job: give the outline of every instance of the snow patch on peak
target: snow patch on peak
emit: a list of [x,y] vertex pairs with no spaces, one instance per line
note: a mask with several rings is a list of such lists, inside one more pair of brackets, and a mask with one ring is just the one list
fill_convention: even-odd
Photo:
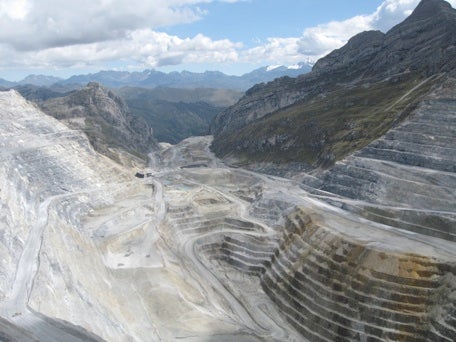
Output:
[[283,65],[271,65],[266,67],[266,71],[271,71],[276,69],[282,66]]
[[301,69],[303,66],[301,63],[299,64],[291,65],[286,68],[293,70]]

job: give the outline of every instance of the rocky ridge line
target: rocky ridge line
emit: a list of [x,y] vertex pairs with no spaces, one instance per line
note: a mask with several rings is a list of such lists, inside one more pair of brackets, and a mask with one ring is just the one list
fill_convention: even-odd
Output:
[[[39,107],[47,114],[53,116],[74,129],[79,129],[85,132],[94,148],[98,151],[119,162],[127,162],[133,156],[141,157],[144,163],[147,158],[147,153],[156,148],[157,144],[153,137],[153,130],[141,117],[131,115],[129,108],[119,96],[97,83],[89,83],[86,87],[72,92],[68,95],[38,102]],[[127,158],[125,152],[132,154]]]

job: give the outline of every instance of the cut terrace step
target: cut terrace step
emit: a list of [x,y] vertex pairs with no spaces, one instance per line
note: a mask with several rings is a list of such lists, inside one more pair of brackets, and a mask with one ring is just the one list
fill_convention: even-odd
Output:
[[[367,245],[319,225],[302,211],[298,210],[289,216],[287,231],[279,248],[271,258],[271,266],[267,268],[262,278],[263,289],[272,298],[288,317],[289,321],[308,339],[318,341],[332,340],[336,338],[341,341],[365,338],[378,341],[386,339],[412,341],[423,341],[443,335],[443,340],[450,340],[454,333],[449,324],[438,321],[431,308],[439,303],[435,300],[446,288],[445,278],[449,275],[455,277],[456,265],[428,257],[410,253],[400,254]],[[454,311],[447,321],[452,322]]]
[[456,167],[454,163],[454,158],[446,159],[445,156],[440,156],[422,155],[417,152],[401,151],[390,149],[386,149],[378,148],[373,145],[362,150],[359,154],[360,156],[365,157],[382,160],[391,161],[407,165],[443,171],[444,172],[456,172]]
[[[434,340],[451,341],[455,333],[452,324],[456,319],[454,302],[443,320],[436,317],[433,308],[439,306],[438,297],[447,290],[446,277],[455,277],[456,265],[434,257],[408,252],[392,251],[377,240],[372,247],[366,241],[350,236],[349,231],[341,234],[325,225],[304,210],[298,209],[288,216],[284,235],[278,244],[265,245],[263,239],[241,236],[219,235],[201,243],[196,250],[209,260],[221,261],[248,275],[260,277],[263,290],[276,304],[291,324],[305,337],[312,341],[349,341],[366,339],[373,341],[395,340],[408,341],[423,341]],[[390,239],[403,239],[398,236]],[[369,235],[368,227],[365,234]]]
[[303,188],[315,195],[322,196],[326,202],[345,209],[373,221],[433,237],[456,241],[456,191],[456,104],[456,99],[443,98],[423,101],[417,109],[402,123],[378,139],[354,154],[338,162],[330,169],[315,177],[303,177]]
[[259,276],[264,272],[274,250],[275,245],[269,242],[252,237],[239,236],[239,239],[232,236],[228,236],[220,234],[210,240],[201,241],[198,247],[198,252],[209,260],[218,260],[223,261],[243,272]]

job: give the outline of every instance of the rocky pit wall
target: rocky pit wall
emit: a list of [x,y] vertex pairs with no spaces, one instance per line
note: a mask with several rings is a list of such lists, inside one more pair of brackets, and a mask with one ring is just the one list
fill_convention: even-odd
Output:
[[0,195],[1,259],[0,306],[2,338],[15,340],[76,341],[199,341],[212,340],[235,341],[335,341],[372,340],[425,341],[430,340],[453,341],[456,337],[456,251],[454,242],[377,223],[340,208],[351,203],[349,198],[322,198],[321,192],[309,193],[298,182],[226,167],[209,152],[210,137],[190,138],[175,146],[163,145],[161,151],[153,154],[144,178],[134,177],[138,170],[121,167],[93,151],[83,135],[67,128],[39,111],[13,92],[0,93]]

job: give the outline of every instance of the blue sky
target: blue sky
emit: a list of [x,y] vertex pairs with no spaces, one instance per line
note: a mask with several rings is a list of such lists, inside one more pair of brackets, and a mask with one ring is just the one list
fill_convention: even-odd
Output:
[[379,0],[306,0],[253,0],[234,3],[213,2],[208,4],[200,5],[200,8],[208,12],[203,19],[189,25],[182,25],[166,28],[166,32],[179,35],[193,35],[203,32],[215,39],[229,38],[234,41],[241,41],[248,46],[254,46],[258,40],[264,40],[269,37],[286,37],[299,36],[306,28],[331,21],[346,19],[361,14],[371,14],[383,2]]
[[[292,65],[304,61],[313,62],[333,50],[342,46],[351,36],[364,30],[377,29],[385,31],[401,21],[415,8],[420,0],[147,0],[89,0],[65,1],[64,7],[61,0],[0,0],[0,79],[19,80],[29,74],[42,74],[67,77],[71,75],[112,69],[119,70],[138,71],[151,68],[164,71],[185,70],[200,72],[207,70],[219,70],[229,74],[241,74],[266,65]],[[449,0],[454,8],[456,0]]]

